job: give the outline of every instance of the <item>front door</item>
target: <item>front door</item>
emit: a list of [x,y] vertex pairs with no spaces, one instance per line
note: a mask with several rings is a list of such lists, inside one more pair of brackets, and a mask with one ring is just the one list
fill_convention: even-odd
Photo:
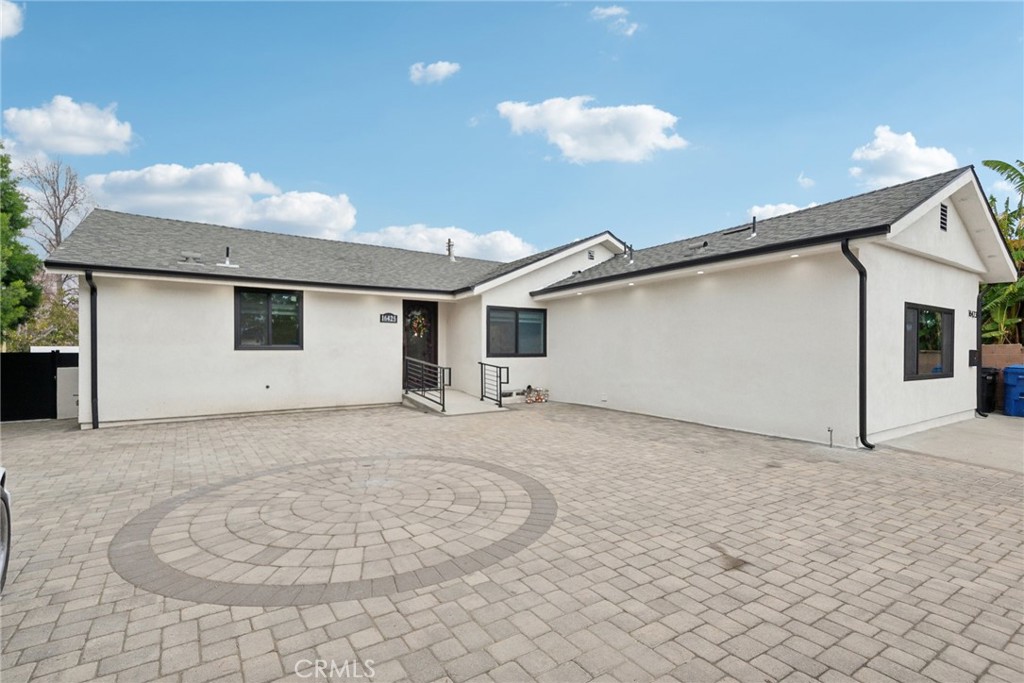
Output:
[[437,365],[437,328],[438,306],[436,302],[405,300],[403,304],[403,388],[409,388],[409,381],[407,365],[404,359],[408,357]]

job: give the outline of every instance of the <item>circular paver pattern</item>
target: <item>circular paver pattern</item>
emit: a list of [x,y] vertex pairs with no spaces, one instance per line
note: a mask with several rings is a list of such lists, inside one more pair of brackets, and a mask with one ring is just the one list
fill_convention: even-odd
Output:
[[552,525],[558,508],[552,493],[536,479],[502,466],[459,457],[411,457],[339,459],[282,466],[191,490],[139,513],[116,534],[109,547],[110,564],[123,578],[140,588],[170,597],[205,603],[253,606],[307,605],[379,596],[426,587],[482,569],[516,553],[542,536]]

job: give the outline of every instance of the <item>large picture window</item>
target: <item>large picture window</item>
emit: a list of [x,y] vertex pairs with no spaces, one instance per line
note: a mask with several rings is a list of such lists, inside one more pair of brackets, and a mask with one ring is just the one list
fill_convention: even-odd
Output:
[[255,349],[302,349],[302,293],[297,291],[235,288],[235,348],[240,350]]
[[546,355],[546,309],[526,309],[495,307],[487,307],[487,356],[492,357],[540,357]]
[[916,304],[907,303],[905,309],[904,379],[908,380],[929,379],[953,376],[953,346],[954,314],[952,310]]

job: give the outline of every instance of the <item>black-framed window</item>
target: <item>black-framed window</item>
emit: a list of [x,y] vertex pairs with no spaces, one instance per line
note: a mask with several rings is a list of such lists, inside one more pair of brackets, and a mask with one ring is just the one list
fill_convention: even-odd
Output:
[[546,309],[535,309],[496,307],[488,306],[487,311],[487,356],[492,357],[546,357]]
[[954,312],[948,309],[918,304],[906,303],[905,308],[904,352],[904,380],[930,379],[953,376]]
[[235,288],[235,348],[239,350],[262,349],[302,349],[302,292],[264,289]]

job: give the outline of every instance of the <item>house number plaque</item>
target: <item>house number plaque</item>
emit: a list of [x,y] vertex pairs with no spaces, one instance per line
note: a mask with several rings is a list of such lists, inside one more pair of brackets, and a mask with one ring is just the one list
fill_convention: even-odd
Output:
[[380,314],[380,323],[385,323],[398,324],[398,314],[388,312]]

